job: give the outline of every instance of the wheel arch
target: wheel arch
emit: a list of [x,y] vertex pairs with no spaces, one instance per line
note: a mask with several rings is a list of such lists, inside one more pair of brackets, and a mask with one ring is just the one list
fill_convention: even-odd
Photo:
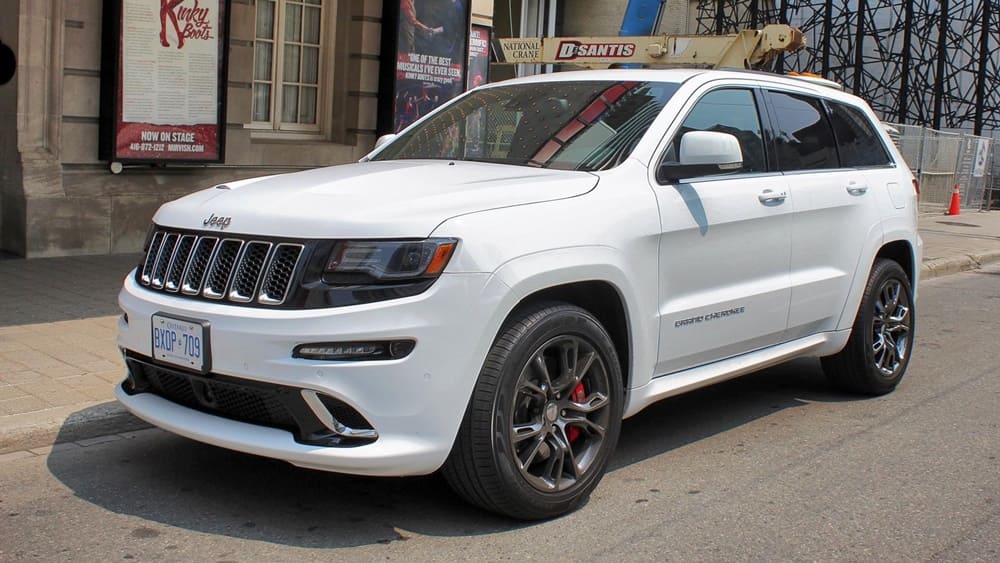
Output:
[[911,286],[916,286],[917,273],[914,255],[914,249],[910,242],[906,240],[895,240],[886,243],[880,248],[873,259],[872,264],[880,258],[890,259],[898,263],[903,269],[907,275]]
[[888,241],[884,241],[876,249],[874,244],[868,249],[862,258],[855,276],[855,282],[846,302],[838,324],[838,330],[846,330],[852,327],[863,296],[863,289],[877,261],[882,258],[892,260],[900,264],[907,276],[915,300],[919,270],[918,251],[911,240],[903,239],[895,239]]
[[611,337],[619,361],[625,391],[629,390],[632,358],[632,340],[628,314],[622,294],[614,284],[605,280],[588,280],[571,282],[536,290],[522,298],[508,314],[503,324],[506,325],[509,320],[523,309],[545,302],[565,302],[579,307],[594,315]]
[[622,378],[626,388],[626,405],[630,396],[627,390],[647,384],[656,360],[659,324],[657,313],[658,280],[656,261],[640,260],[641,254],[605,245],[588,245],[555,249],[524,255],[506,262],[492,274],[509,289],[503,303],[497,310],[493,335],[498,334],[504,323],[521,307],[544,300],[563,301],[579,306],[595,315],[612,337],[622,370]]

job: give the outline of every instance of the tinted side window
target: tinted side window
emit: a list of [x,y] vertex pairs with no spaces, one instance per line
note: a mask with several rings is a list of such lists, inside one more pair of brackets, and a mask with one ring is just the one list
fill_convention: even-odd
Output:
[[684,121],[680,130],[673,139],[664,158],[664,163],[677,163],[681,137],[686,133],[692,131],[712,131],[732,134],[738,139],[743,157],[743,166],[737,172],[762,172],[766,170],[764,147],[757,107],[752,91],[744,89],[721,89],[712,91],[701,98]]
[[837,168],[840,166],[837,153],[835,139],[821,102],[817,99],[808,96],[779,92],[768,92],[776,113],[776,122],[779,130],[776,141],[779,167],[784,171]]
[[847,167],[880,166],[891,164],[891,160],[868,117],[858,109],[834,102],[828,102],[831,109],[830,117],[837,139],[842,165]]

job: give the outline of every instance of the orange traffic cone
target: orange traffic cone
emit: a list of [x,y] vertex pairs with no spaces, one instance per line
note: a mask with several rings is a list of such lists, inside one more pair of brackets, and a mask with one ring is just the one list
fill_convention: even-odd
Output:
[[960,215],[960,205],[961,195],[960,188],[959,184],[955,184],[949,208],[946,215]]

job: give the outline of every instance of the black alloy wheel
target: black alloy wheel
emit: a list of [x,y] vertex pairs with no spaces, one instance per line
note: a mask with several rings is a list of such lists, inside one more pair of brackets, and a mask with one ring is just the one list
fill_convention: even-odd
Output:
[[846,391],[870,395],[881,395],[893,391],[904,376],[912,351],[916,319],[916,312],[910,280],[898,262],[886,259],[878,259],[873,265],[847,345],[842,351],[834,355],[822,358],[822,366],[827,377],[834,386]]
[[480,373],[455,444],[442,472],[454,490],[468,501],[494,512],[525,520],[549,518],[569,512],[584,502],[602,478],[620,432],[624,393],[621,370],[613,342],[598,320],[586,310],[567,304],[547,302],[515,313],[498,335]]
[[612,415],[608,371],[604,361],[590,342],[577,336],[563,335],[545,342],[537,348],[523,368],[516,386],[515,404],[510,413],[509,430],[514,460],[526,481],[543,492],[567,490],[575,485],[587,472],[599,457]]
[[903,286],[903,282],[896,278],[891,278],[884,281],[877,290],[871,324],[872,353],[875,366],[884,377],[893,378],[909,357],[912,317],[909,293]]

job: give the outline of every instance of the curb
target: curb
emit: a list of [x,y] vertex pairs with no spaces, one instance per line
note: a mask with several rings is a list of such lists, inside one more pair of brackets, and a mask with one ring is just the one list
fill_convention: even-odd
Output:
[[109,401],[104,403],[85,403],[8,416],[0,417],[0,454],[4,454],[44,446],[91,439],[111,434],[116,434],[152,427],[147,423],[130,414],[118,401]]
[[920,279],[925,280],[975,269],[987,264],[1000,261],[1000,250],[994,250],[981,253],[926,260],[921,264]]

